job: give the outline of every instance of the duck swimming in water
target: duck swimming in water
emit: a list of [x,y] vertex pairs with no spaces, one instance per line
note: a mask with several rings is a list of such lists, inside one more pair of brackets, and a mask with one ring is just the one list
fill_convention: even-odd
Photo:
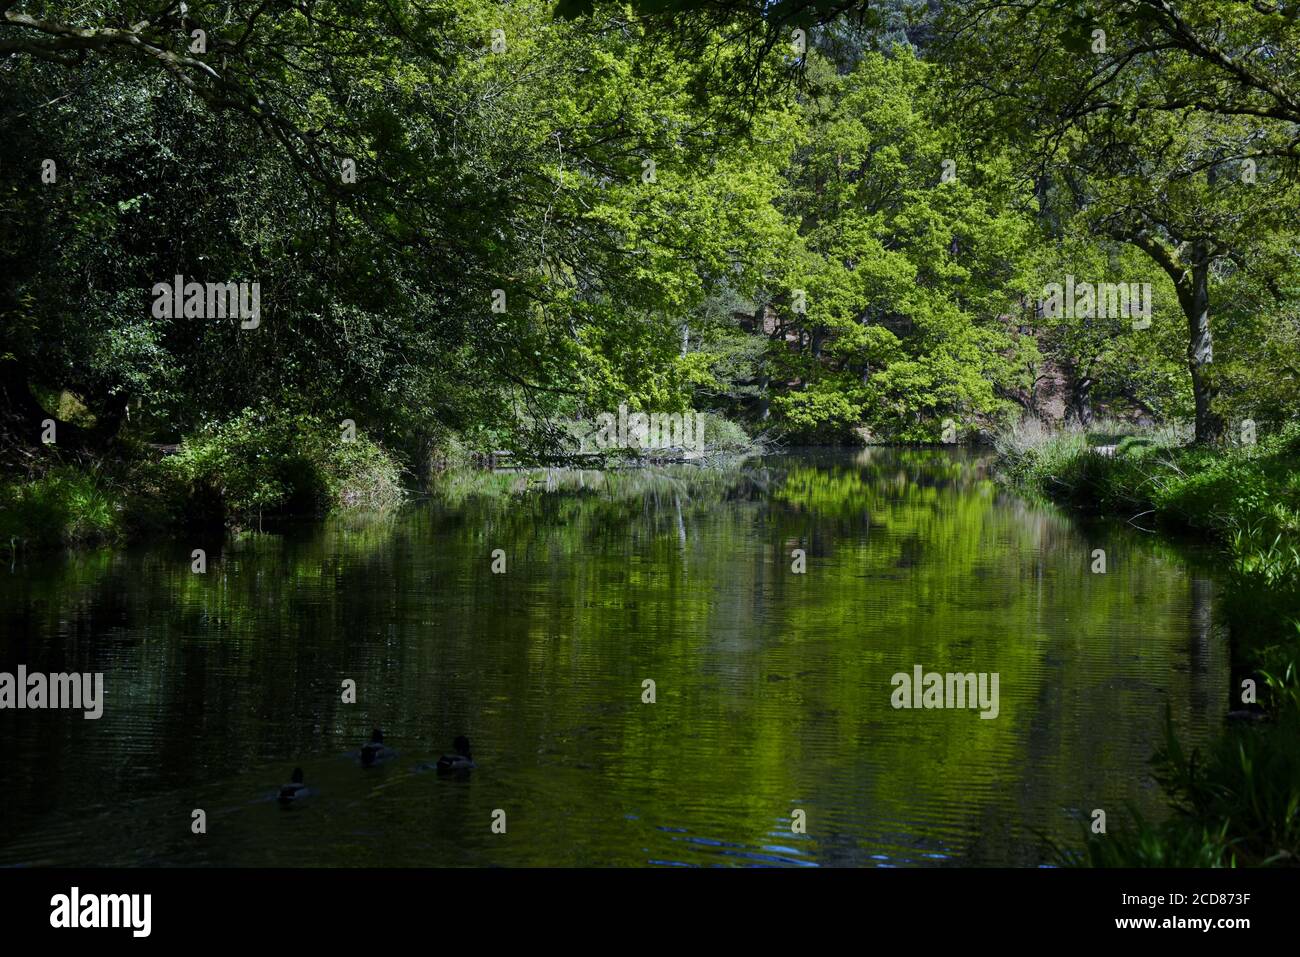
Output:
[[436,763],[436,770],[441,773],[446,773],[460,771],[468,771],[476,766],[471,755],[469,740],[464,736],[457,736],[453,742],[454,754],[441,756]]
[[393,757],[395,752],[384,745],[383,731],[379,729],[374,729],[369,742],[362,746],[360,753],[360,759],[363,766],[369,767]]
[[286,805],[290,804],[306,795],[307,789],[303,781],[304,775],[301,768],[295,768],[292,773],[291,782],[281,786],[278,798],[279,802]]

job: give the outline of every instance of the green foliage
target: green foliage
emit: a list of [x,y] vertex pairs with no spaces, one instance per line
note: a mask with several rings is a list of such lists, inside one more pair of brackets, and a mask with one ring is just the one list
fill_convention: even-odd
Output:
[[1240,545],[1247,550],[1268,544],[1300,541],[1300,431],[1300,423],[1289,423],[1284,430],[1262,439],[1258,444],[1221,451],[1190,449],[1170,459],[1171,478],[1157,484],[1152,498],[1154,506],[1185,524],[1219,533],[1242,536]]
[[701,413],[701,421],[705,447],[707,451],[728,454],[750,453],[759,448],[741,424],[715,413]]
[[775,398],[773,405],[792,434],[807,440],[820,440],[826,442],[846,441],[852,428],[862,417],[861,403],[852,401],[853,390],[846,394],[842,383],[827,377],[807,391],[789,393]]
[[[1109,236],[1118,210],[1158,208],[1167,227],[1212,226],[1223,242],[1211,280],[1221,345],[1214,385],[1227,412],[1278,425],[1295,404],[1296,278],[1285,212],[1290,189],[1266,162],[1256,189],[1218,173],[1200,144],[1257,133],[1254,119],[1154,117],[1167,148],[1151,158],[1146,140],[1110,121],[1093,131],[1115,139],[1103,152],[1075,130],[1057,144],[1088,176],[1031,178],[1037,136],[970,137],[964,124],[987,120],[981,109],[951,110],[953,87],[981,68],[1021,92],[993,55],[951,61],[901,43],[908,4],[893,4],[879,19],[814,31],[800,91],[782,86],[791,63],[770,57],[718,87],[714,67],[737,68],[754,10],[724,9],[691,19],[689,39],[612,8],[558,21],[542,0],[500,7],[477,0],[441,0],[417,9],[334,0],[316,18],[264,17],[231,62],[231,82],[255,87],[267,125],[241,110],[215,111],[203,85],[178,89],[167,72],[107,53],[75,66],[16,56],[0,121],[16,169],[55,156],[65,174],[54,189],[33,177],[11,184],[0,221],[2,348],[39,393],[73,390],[93,418],[131,403],[133,432],[168,443],[288,394],[318,411],[345,408],[366,419],[379,440],[423,476],[431,436],[460,433],[475,447],[544,442],[557,433],[518,427],[550,416],[583,417],[625,401],[641,409],[718,408],[801,440],[935,440],[948,417],[965,437],[1000,423],[1056,370],[1102,405],[1166,418],[1191,412],[1174,280],[1143,250]],[[1062,271],[1155,284],[1156,323],[1140,335],[1108,323],[1047,321],[1034,314],[1033,299]],[[265,319],[260,329],[149,313],[151,285],[176,276],[260,281]],[[1072,77],[1063,60],[993,130],[1018,134],[1026,100],[1050,114]],[[733,85],[753,82],[742,129]],[[506,49],[484,53],[489,30],[504,29]],[[341,160],[357,162],[356,183],[338,179]],[[756,313],[760,328],[742,332],[735,316]],[[504,313],[489,308],[495,289],[507,294]],[[1093,154],[1116,157],[1117,168],[1098,168]]]
[[[942,73],[958,120],[969,135],[1023,147],[1025,174],[1034,176],[1047,232],[1129,244],[1167,277],[1160,299],[1184,317],[1184,349],[1162,349],[1169,359],[1186,356],[1198,442],[1218,441],[1226,411],[1272,418],[1298,394],[1294,364],[1282,356],[1295,335],[1297,272],[1294,253],[1300,212],[1300,188],[1294,175],[1294,129],[1300,117],[1300,78],[1294,60],[1272,51],[1295,48],[1296,20],[1246,4],[1226,19],[1215,2],[1191,2],[1173,6],[1121,1],[1097,4],[1087,17],[1062,18],[1059,3],[1029,0],[1006,8],[963,2],[944,3],[939,14],[940,56],[950,69]],[[1166,362],[1137,370],[1158,380],[1124,390],[1140,403],[1139,391],[1154,391],[1164,415],[1180,414],[1160,381]],[[1247,394],[1260,370],[1246,373],[1243,358],[1265,359],[1283,375],[1254,398]],[[1063,343],[1066,362],[1105,358],[1098,343]],[[1213,339],[1224,332],[1233,343],[1216,353]],[[1076,383],[1093,375],[1075,368]]]
[[[1045,227],[1033,247],[1028,266],[1036,299],[1027,302],[1020,315],[1022,333],[1032,339],[1036,353],[1027,355],[1035,377],[1059,370],[1067,384],[1063,413],[1066,418],[1086,422],[1095,409],[1104,417],[1139,412],[1169,421],[1189,417],[1192,409],[1185,359],[1182,353],[1186,332],[1175,289],[1166,274],[1141,251],[1070,229],[1056,236]],[[1079,283],[1148,284],[1151,288],[1151,325],[1136,330],[1130,317],[1053,315],[1038,307],[1038,298],[1049,284],[1064,285],[1070,275]]]
[[124,532],[120,489],[115,488],[97,468],[88,470],[69,465],[57,465],[35,479],[0,484],[0,544],[46,547],[61,545],[93,545],[119,541]]
[[[1159,768],[1183,815],[1088,847],[1094,862],[1180,864],[1270,863],[1296,853],[1296,642],[1271,633],[1300,595],[1300,270],[1296,264],[1300,187],[1294,174],[1297,77],[1297,19],[1262,5],[1186,0],[1177,6],[1107,0],[1080,14],[1045,0],[1006,5],[891,2],[817,32],[807,56],[771,56],[771,25],[818,25],[843,9],[831,0],[701,5],[693,0],[637,0],[630,9],[580,0],[518,2],[327,0],[302,13],[196,2],[188,16],[208,27],[221,68],[141,52],[174,49],[182,32],[133,1],[38,4],[53,27],[7,23],[0,125],[9,171],[0,196],[0,420],[30,474],[0,486],[0,537],[33,544],[113,541],[157,516],[245,523],[264,514],[381,507],[400,501],[403,464],[422,478],[500,447],[550,453],[575,438],[569,425],[618,406],[665,413],[705,408],[709,450],[744,453],[754,446],[740,419],[798,441],[937,441],[945,418],[966,438],[1038,407],[1040,384],[1058,382],[1068,419],[1091,424],[1094,402],[1106,414],[1169,423],[1194,417],[1197,439],[1217,438],[1214,420],[1253,418],[1265,439],[1251,448],[1187,448],[1174,433],[1113,421],[1061,432],[1023,423],[999,434],[1002,469],[1016,481],[1083,510],[1202,532],[1229,550],[1237,594],[1262,587],[1245,616],[1278,723],[1261,734],[1231,734],[1204,764],[1169,735]],[[1140,331],[1118,317],[1044,316],[1036,306],[1044,286],[1065,277],[1152,285],[1153,325]],[[154,314],[151,289],[175,277],[261,284],[263,325]],[[794,474],[781,495],[794,510],[835,501],[847,520],[876,504],[861,477]],[[116,442],[107,468],[48,452],[32,467],[33,413],[55,415],[71,441],[94,428]],[[925,50],[903,43],[913,13],[924,21]],[[616,478],[622,492],[659,494],[648,480]],[[366,422],[355,442],[342,441],[336,420]],[[108,22],[142,32],[121,43],[101,31]],[[50,157],[59,164],[56,184],[31,175]],[[516,490],[518,476],[465,479]],[[181,447],[155,464],[148,442]],[[492,29],[505,30],[506,48],[485,50]],[[356,182],[339,177],[342,162],[356,162]]]
[[[792,119],[779,109],[756,113],[749,144],[738,138],[719,98],[694,87],[692,66],[644,39],[641,25],[556,22],[542,0],[502,7],[473,0],[439,0],[415,12],[367,2],[327,3],[314,18],[267,16],[239,47],[239,68],[266,71],[255,84],[268,124],[176,88],[166,74],[93,57],[77,69],[22,57],[6,75],[6,102],[0,116],[14,168],[39,170],[44,157],[56,157],[63,173],[55,185],[33,176],[11,181],[0,223],[0,314],[5,318],[0,357],[12,356],[29,382],[44,390],[74,389],[92,413],[130,401],[136,431],[167,443],[289,394],[318,411],[346,408],[417,467],[431,436],[449,428],[486,444],[515,429],[517,412],[571,414],[628,401],[669,411],[686,407],[700,375],[699,361],[680,352],[681,321],[726,281],[752,281],[757,261],[778,249],[776,197]],[[154,316],[151,288],[179,274],[192,281],[258,281],[263,324],[249,331],[233,321]],[[505,51],[485,53],[490,29],[506,31]],[[339,176],[345,158],[356,163],[355,184]],[[497,289],[505,293],[505,312],[491,308]],[[285,139],[282,123],[311,133]]]
[[[945,417],[970,428],[1006,414],[1010,404],[999,394],[1018,382],[1017,342],[1004,315],[1024,292],[1022,265],[1031,226],[1016,198],[1016,183],[1005,155],[965,151],[942,118],[930,84],[931,68],[903,47],[886,54],[866,54],[848,74],[833,74],[824,60],[809,60],[817,91],[802,105],[803,133],[779,204],[793,228],[791,244],[769,273],[766,298],[779,318],[768,356],[771,379],[794,386],[771,402],[780,424],[797,439],[843,438],[861,424],[878,438],[935,442]],[[805,292],[806,306],[797,302],[795,289]]]
[[1179,820],[1154,824],[1147,821],[1140,813],[1130,810],[1130,822],[1118,821],[1108,825],[1108,834],[1095,836],[1087,827],[1083,827],[1083,852],[1052,844],[1055,859],[1062,865],[1118,868],[1205,868],[1225,866],[1228,841],[1225,830],[1213,831],[1205,827],[1188,826],[1187,821]]
[[158,469],[163,496],[179,508],[243,522],[265,513],[323,511],[333,507],[383,508],[401,501],[400,469],[389,454],[359,431],[354,441],[344,441],[339,430],[315,416],[265,408],[246,412],[185,442],[178,453],[163,460]]
[[[1295,553],[1300,544],[1300,424],[1293,423],[1252,445],[1214,449],[1180,444],[1176,433],[1166,429],[1109,436],[1117,440],[1110,454],[1103,454],[1087,441],[1089,433],[1078,428],[1049,432],[1036,425],[1021,425],[999,436],[998,447],[1004,473],[1014,481],[1083,510],[1131,518],[1141,513],[1168,526],[1205,532],[1231,548],[1238,568],[1249,573],[1258,572],[1274,583],[1300,575],[1300,562]],[[1127,427],[1112,422],[1108,428],[1118,431]],[[1108,427],[1099,425],[1092,434],[1105,433]]]

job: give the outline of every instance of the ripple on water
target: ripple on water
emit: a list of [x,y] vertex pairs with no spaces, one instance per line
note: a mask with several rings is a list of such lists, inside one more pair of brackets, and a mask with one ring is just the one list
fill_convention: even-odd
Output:
[[[1132,804],[1155,816],[1164,805],[1146,778],[1167,707],[1192,741],[1216,731],[1228,689],[1227,653],[1214,617],[1214,582],[1171,546],[1118,529],[1084,529],[1057,513],[991,493],[979,462],[956,453],[874,450],[857,455],[792,455],[729,473],[587,479],[587,493],[421,504],[387,520],[308,523],[212,548],[206,576],[190,574],[187,543],[161,541],[104,558],[64,557],[19,564],[0,580],[0,670],[104,671],[107,701],[101,721],[45,712],[0,711],[0,731],[12,750],[0,829],[0,864],[167,864],[355,866],[927,866],[1041,863],[1036,833],[1071,842],[1079,809]],[[999,717],[985,721],[973,710],[893,710],[891,675],[923,669],[1000,674]],[[479,768],[458,778],[427,773],[460,733],[472,739]],[[361,770],[354,755],[375,726],[400,755],[382,768]],[[287,810],[274,797],[296,765],[312,792]],[[489,574],[487,542],[509,554],[509,574]],[[1108,574],[1089,573],[1092,549],[1107,549]],[[193,809],[207,811],[208,833],[191,834]],[[341,702],[343,680],[357,682],[357,704]],[[791,572],[793,549],[806,550],[806,573]],[[794,833],[794,810],[805,811],[807,833]],[[492,832],[495,811],[506,813],[506,834]]]

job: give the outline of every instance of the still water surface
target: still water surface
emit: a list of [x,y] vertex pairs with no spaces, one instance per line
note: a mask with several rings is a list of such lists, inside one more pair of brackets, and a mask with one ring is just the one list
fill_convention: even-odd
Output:
[[[1122,815],[1126,802],[1157,818],[1165,805],[1148,772],[1168,706],[1183,734],[1200,741],[1220,727],[1229,684],[1227,647],[1213,618],[1214,582],[1194,559],[1153,536],[1124,528],[1092,528],[997,490],[979,458],[954,451],[877,450],[774,456],[727,470],[483,475],[448,496],[391,515],[302,524],[224,542],[162,541],[145,548],[16,562],[0,576],[0,670],[104,671],[107,703],[98,722],[68,712],[0,711],[0,864],[291,865],[1038,865],[1044,858],[1039,834],[1073,844],[1090,809]],[[983,721],[976,710],[893,710],[891,675],[925,670],[999,673],[999,717]],[[471,737],[478,768],[461,779],[421,770],[462,733]],[[355,751],[377,725],[399,756],[378,769],[361,769]],[[297,764],[314,793],[286,810],[273,797]],[[208,573],[191,573],[191,549],[207,546]],[[207,834],[191,834],[192,809],[206,810]],[[1106,550],[1107,574],[1091,573],[1095,548]],[[806,574],[790,571],[795,548],[806,550]],[[791,832],[794,809],[806,812],[807,834]],[[357,704],[341,702],[344,680],[356,681]],[[491,552],[503,549],[507,572],[493,575]],[[505,810],[506,834],[491,831],[494,810]],[[655,681],[656,703],[642,703],[644,680]]]

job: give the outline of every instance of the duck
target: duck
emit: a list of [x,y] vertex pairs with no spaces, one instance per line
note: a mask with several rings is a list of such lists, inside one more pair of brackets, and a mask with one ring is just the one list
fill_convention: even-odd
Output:
[[295,768],[292,773],[291,782],[280,787],[278,799],[281,804],[288,805],[306,796],[307,788],[303,782],[304,774],[302,768]]
[[469,739],[463,735],[456,737],[453,743],[454,754],[441,756],[436,763],[436,770],[441,773],[446,773],[460,771],[467,771],[476,767],[471,755]]
[[363,766],[369,767],[395,756],[395,752],[384,744],[383,733],[381,729],[374,729],[369,742],[363,745],[360,752],[360,759]]

